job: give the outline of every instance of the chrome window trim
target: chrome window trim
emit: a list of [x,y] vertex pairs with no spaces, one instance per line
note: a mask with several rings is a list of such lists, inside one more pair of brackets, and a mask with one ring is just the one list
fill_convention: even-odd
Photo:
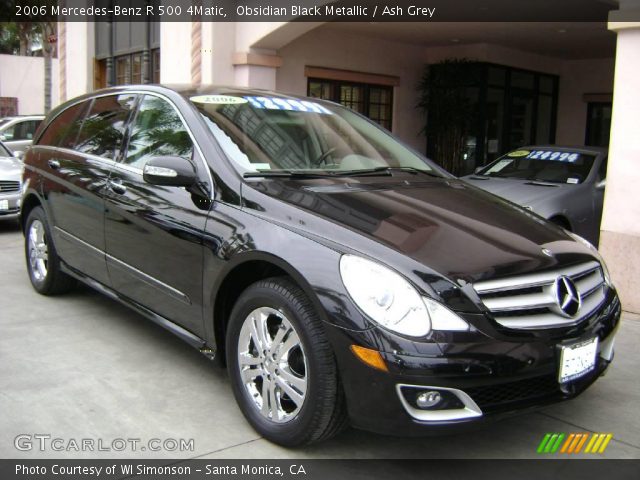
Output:
[[88,153],[85,153],[63,147],[52,146],[44,145],[36,145],[35,148],[41,148],[50,149],[57,152],[66,153],[79,154],[85,157],[98,162],[103,163],[109,166],[113,166],[118,163],[114,160]]
[[[439,422],[468,419],[481,417],[483,414],[480,408],[470,396],[463,391],[458,389],[436,386],[429,386],[406,384],[396,384],[396,391],[403,406],[409,415],[415,419],[424,422]],[[463,404],[464,408],[441,410],[420,410],[415,408],[409,404],[402,393],[402,387],[423,390],[442,390],[450,392],[456,396]]]
[[[209,182],[209,200],[214,200],[214,191],[215,184],[208,164],[201,148],[189,126],[184,116],[173,101],[165,94],[158,92],[143,90],[124,90],[121,92],[116,92],[102,93],[79,99],[70,103],[53,118],[51,120],[47,126],[47,130],[55,120],[64,112],[70,108],[80,103],[104,97],[125,94],[149,95],[161,98],[168,102],[177,114],[182,122],[192,141],[199,154],[199,165],[205,169]],[[121,162],[117,162],[114,160],[89,154],[83,154],[93,158],[113,163],[119,166],[126,165]],[[50,148],[72,152],[77,154],[81,153],[75,150],[45,145],[34,145],[39,148]],[[142,175],[142,169],[137,169],[133,166],[125,169]]]

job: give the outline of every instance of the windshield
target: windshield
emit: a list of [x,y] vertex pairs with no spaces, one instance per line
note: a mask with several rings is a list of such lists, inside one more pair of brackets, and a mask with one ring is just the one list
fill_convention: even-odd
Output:
[[212,134],[241,173],[250,176],[259,172],[266,174],[282,174],[311,173],[315,175],[334,175],[399,168],[443,176],[420,156],[403,146],[385,131],[347,109],[336,105],[288,98],[232,95],[202,95],[190,98],[202,114]]
[[526,180],[557,183],[578,184],[584,182],[588,176],[594,163],[595,155],[571,151],[561,151],[549,149],[542,150],[518,150],[507,153],[475,174],[491,177],[525,179]]

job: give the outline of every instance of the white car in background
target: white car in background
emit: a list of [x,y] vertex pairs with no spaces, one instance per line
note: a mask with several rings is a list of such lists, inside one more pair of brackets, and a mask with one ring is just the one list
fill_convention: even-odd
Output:
[[4,143],[14,154],[21,155],[19,152],[24,152],[31,144],[36,131],[38,127],[44,118],[44,115],[31,115],[27,116],[13,116],[0,119],[0,141]]
[[0,141],[0,221],[19,218],[21,201],[23,162],[17,157]]

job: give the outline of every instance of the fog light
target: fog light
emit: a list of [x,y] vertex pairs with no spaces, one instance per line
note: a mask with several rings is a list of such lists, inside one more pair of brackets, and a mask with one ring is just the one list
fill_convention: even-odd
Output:
[[416,405],[420,408],[430,408],[436,406],[442,399],[441,394],[437,391],[426,391],[428,392],[423,392],[418,395],[416,399]]

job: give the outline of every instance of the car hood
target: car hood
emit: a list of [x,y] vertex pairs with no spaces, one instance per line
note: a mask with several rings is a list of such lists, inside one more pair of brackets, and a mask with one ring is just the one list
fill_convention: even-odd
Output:
[[[534,214],[456,179],[401,180],[387,177],[307,180],[269,179],[250,184],[253,188],[278,199],[385,245],[419,262],[430,269],[455,281],[472,282],[481,279],[527,272],[585,260],[585,256],[590,256],[589,251],[561,230]],[[279,219],[297,228],[348,246],[357,250],[363,246],[355,239],[341,234],[339,230],[327,230],[328,225],[308,220],[297,219],[288,213],[276,213],[286,218]],[[551,256],[543,252],[543,247],[552,251]]]
[[23,165],[21,161],[15,158],[9,157],[0,157],[0,179],[5,180],[21,180]]
[[575,188],[577,185],[529,181],[531,180],[481,177],[471,175],[463,178],[463,180],[491,193],[523,206],[529,206],[537,204],[541,201],[547,200],[551,197],[563,195],[569,189]]

